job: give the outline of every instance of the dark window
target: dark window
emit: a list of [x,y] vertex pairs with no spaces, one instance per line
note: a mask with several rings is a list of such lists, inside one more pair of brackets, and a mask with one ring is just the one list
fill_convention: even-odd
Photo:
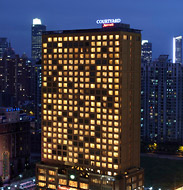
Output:
[[94,137],[90,137],[90,142],[94,143],[95,139]]
[[101,52],[106,53],[107,52],[107,48],[106,47],[102,47],[101,50]]
[[92,71],[95,71],[96,69],[96,67],[94,66],[90,66],[90,70]]
[[65,144],[63,147],[63,150],[67,150],[67,146]]
[[78,140],[78,136],[74,136],[74,140]]
[[89,141],[89,138],[88,137],[84,137],[84,141],[87,142]]
[[59,149],[62,149],[62,146],[61,145],[57,145],[58,150]]
[[57,48],[57,42],[54,42],[53,45],[54,48]]
[[63,156],[67,157],[65,156],[67,156],[67,152],[63,152]]
[[62,117],[60,116],[58,116],[57,119],[57,121],[61,122],[62,121]]
[[72,135],[68,135],[68,139],[71,140],[72,140]]
[[52,105],[47,105],[47,109],[50,110],[52,109]]
[[71,123],[72,122],[72,118],[68,118],[68,122]]
[[89,42],[85,42],[85,46],[89,46],[90,45]]
[[68,129],[68,133],[71,134],[72,134],[72,129]]
[[96,96],[96,100],[99,101],[100,101],[100,96]]
[[83,147],[83,142],[79,142],[79,147]]
[[99,65],[101,64],[101,60],[96,60],[96,64]]
[[57,66],[58,70],[62,71],[63,70],[63,66],[59,65],[58,64],[58,68]]
[[63,47],[66,48],[67,48],[67,42],[63,42]]

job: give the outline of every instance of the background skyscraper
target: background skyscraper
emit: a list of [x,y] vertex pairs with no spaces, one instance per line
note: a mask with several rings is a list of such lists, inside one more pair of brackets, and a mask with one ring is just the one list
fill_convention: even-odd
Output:
[[173,40],[173,63],[182,63],[182,36],[176,36],[178,37],[174,37]]
[[142,63],[141,68],[141,78],[142,76],[141,85],[141,130],[142,140],[145,142],[164,142],[162,143],[172,142],[183,143],[183,99],[182,101],[183,93],[183,65],[179,63],[175,64],[169,61],[168,55],[162,55],[150,64]]
[[144,63],[151,63],[152,61],[152,43],[148,42],[148,40],[142,40],[141,47],[141,62]]
[[44,25],[42,25],[41,20],[37,18],[35,18],[34,20],[33,18],[32,31],[32,58],[36,60],[37,60],[41,59],[42,51],[42,32],[45,31],[46,31],[46,26]]
[[0,38],[0,59],[3,58],[3,55],[6,50],[7,50],[8,46],[7,38]]
[[31,83],[32,77],[31,75],[32,71],[32,64],[28,58],[24,55],[21,57],[17,54],[15,52],[9,43],[9,46],[5,51],[1,60],[0,58],[0,106],[19,106],[32,99],[32,95],[31,91],[32,87]]

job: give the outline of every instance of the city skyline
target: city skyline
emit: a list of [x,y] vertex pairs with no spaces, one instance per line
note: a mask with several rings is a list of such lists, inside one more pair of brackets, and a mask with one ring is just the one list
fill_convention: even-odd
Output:
[[[146,39],[153,43],[153,58],[157,57],[161,54],[169,54],[172,59],[172,37],[183,34],[183,29],[179,25],[182,14],[181,9],[171,1],[162,2],[146,1],[142,0],[140,4],[132,0],[132,1],[123,3],[118,1],[111,3],[110,1],[100,2],[95,1],[90,5],[86,2],[78,2],[70,1],[70,3],[56,1],[50,5],[47,1],[44,1],[44,5],[42,9],[40,6],[43,2],[42,0],[35,5],[34,1],[32,2],[20,2],[22,8],[18,13],[16,8],[18,5],[14,2],[12,2],[10,7],[7,2],[2,2],[0,10],[1,14],[0,22],[1,26],[0,37],[7,37],[12,42],[12,46],[14,47],[16,52],[20,54],[25,52],[30,58],[31,51],[30,47],[31,41],[31,35],[30,30],[32,22],[32,19],[37,17],[41,19],[43,24],[47,25],[48,30],[63,29],[97,28],[96,21],[97,19],[114,18],[121,18],[122,22],[127,23],[131,23],[131,27],[142,29],[142,39]],[[7,16],[7,11],[12,13],[10,15],[16,14],[17,17]],[[183,4],[181,1],[178,1],[180,5]],[[169,14],[171,12],[174,14]]]

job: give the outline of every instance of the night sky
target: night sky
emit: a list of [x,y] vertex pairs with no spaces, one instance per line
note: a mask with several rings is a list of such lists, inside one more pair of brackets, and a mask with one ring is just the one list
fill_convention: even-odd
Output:
[[183,35],[183,0],[112,0],[77,0],[30,0],[0,0],[0,37],[7,37],[11,42],[13,47],[17,53],[22,54],[24,51],[29,57],[31,54],[31,26],[33,18],[40,18],[43,24],[47,25],[47,30],[60,30],[69,29],[92,28],[100,27],[96,23],[96,19],[117,18],[121,18],[122,22],[130,24],[132,28],[141,29],[142,30],[142,39],[146,39],[153,43],[153,58],[157,57],[161,54],[169,54],[172,59],[172,38],[176,35]]

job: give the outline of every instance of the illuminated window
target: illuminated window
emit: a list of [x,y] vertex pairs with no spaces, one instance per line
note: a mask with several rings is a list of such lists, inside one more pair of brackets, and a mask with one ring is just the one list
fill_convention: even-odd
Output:
[[109,52],[113,52],[113,47],[110,47],[109,50]]
[[52,184],[48,184],[48,188],[52,189],[56,189],[56,186]]
[[95,36],[92,36],[92,40],[95,40]]
[[77,189],[78,183],[77,181],[73,181],[69,180],[69,186],[74,187],[76,187]]
[[38,182],[38,186],[43,187],[47,186],[46,185],[46,183],[40,182]]
[[[39,168],[39,173],[42,174],[46,174],[46,170],[44,169]],[[45,139],[46,139],[46,138],[45,137]]]
[[103,40],[107,40],[107,35],[103,35]]
[[123,35],[123,40],[127,40],[127,35]]
[[62,41],[62,37],[60,37],[59,36],[58,41]]
[[55,178],[51,177],[49,177],[48,180],[50,182],[55,182]]
[[46,48],[47,47],[47,43],[43,43],[43,47]]
[[97,42],[97,46],[101,46],[101,42]]
[[65,179],[59,179],[59,184],[62,185],[67,185],[67,180]]
[[52,42],[52,38],[50,36],[48,39],[48,42]]
[[85,189],[89,189],[89,185],[85,183],[80,183],[80,188]]
[[101,36],[97,36],[97,40],[101,40]]
[[78,41],[78,36],[75,36],[74,39],[76,41]]
[[112,40],[113,39],[113,35],[109,35],[109,39]]
[[103,46],[107,46],[107,41],[103,41],[102,44]]
[[56,175],[56,172],[51,170],[49,170],[49,175]]
[[73,41],[73,37],[69,37],[69,41]]
[[115,38],[118,40],[119,39],[119,35],[115,35]]
[[80,40],[83,41],[84,40],[84,36],[80,36]]
[[58,43],[58,47],[62,47],[62,43]]
[[64,37],[63,40],[66,41],[67,41],[67,37]]

